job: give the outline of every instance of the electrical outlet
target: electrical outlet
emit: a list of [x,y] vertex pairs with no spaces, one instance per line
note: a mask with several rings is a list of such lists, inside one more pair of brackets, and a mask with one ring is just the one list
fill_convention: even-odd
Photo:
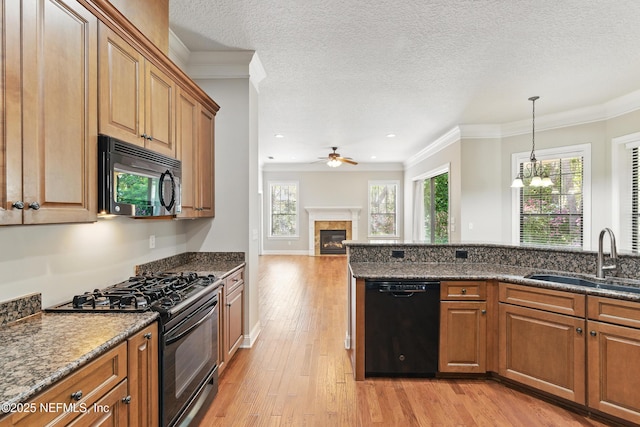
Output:
[[150,235],[149,238],[149,248],[154,250],[156,243],[155,235]]
[[405,253],[404,250],[392,250],[391,256],[394,258],[404,258]]
[[468,251],[464,250],[456,250],[455,253],[455,258],[458,259],[467,259],[468,257]]

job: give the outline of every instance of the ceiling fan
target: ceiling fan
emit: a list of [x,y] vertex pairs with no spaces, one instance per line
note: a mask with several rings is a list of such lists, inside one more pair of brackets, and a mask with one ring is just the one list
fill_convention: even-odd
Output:
[[331,147],[333,151],[326,157],[319,157],[320,160],[326,160],[328,166],[333,167],[337,167],[344,163],[352,164],[353,165],[359,164],[348,157],[342,157],[336,151],[338,147]]

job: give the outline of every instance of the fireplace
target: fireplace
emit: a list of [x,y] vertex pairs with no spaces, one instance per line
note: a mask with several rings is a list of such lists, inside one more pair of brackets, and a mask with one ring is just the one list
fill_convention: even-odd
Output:
[[320,230],[320,254],[346,254],[346,246],[343,245],[342,241],[346,240],[346,230]]

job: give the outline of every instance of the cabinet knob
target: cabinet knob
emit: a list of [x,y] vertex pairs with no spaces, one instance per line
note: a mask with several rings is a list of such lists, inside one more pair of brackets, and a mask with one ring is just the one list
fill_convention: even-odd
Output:
[[483,315],[487,313],[487,311],[488,310],[485,309],[481,310],[481,314],[483,314]]
[[74,392],[71,394],[71,398],[76,401],[82,400],[81,399],[83,395],[83,393],[81,390],[77,390],[79,391]]
[[146,133],[144,133],[140,135],[142,138],[147,139],[147,137]]
[[582,328],[578,327],[577,329],[576,327],[576,331],[578,334],[582,334],[583,332]]
[[37,202],[33,202],[29,204],[29,208],[35,210],[39,210],[40,208],[40,204]]
[[461,292],[463,295],[467,293],[467,291],[464,287],[461,291]]
[[122,397],[122,402],[124,402],[126,404],[130,404],[130,403],[132,399],[130,395],[127,396],[123,398]]
[[17,201],[12,204],[12,206],[13,208],[21,210],[24,209],[25,204],[21,201]]
[[595,337],[597,334],[597,332],[593,330],[590,332],[590,335]]
[[143,336],[145,339],[150,340],[152,337],[152,333],[145,333]]
[[154,138],[150,135],[147,135],[147,140],[152,141],[153,139]]

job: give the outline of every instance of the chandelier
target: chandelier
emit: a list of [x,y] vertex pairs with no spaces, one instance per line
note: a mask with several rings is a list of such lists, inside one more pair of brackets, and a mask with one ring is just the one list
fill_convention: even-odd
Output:
[[535,102],[540,96],[534,96],[527,99],[532,102],[532,148],[530,156],[530,163],[524,167],[522,172],[519,172],[515,179],[513,181],[511,185],[512,188],[520,188],[524,187],[523,178],[530,178],[531,180],[529,185],[533,187],[548,187],[553,185],[553,183],[549,177],[544,173],[542,161],[537,161],[535,154]]

